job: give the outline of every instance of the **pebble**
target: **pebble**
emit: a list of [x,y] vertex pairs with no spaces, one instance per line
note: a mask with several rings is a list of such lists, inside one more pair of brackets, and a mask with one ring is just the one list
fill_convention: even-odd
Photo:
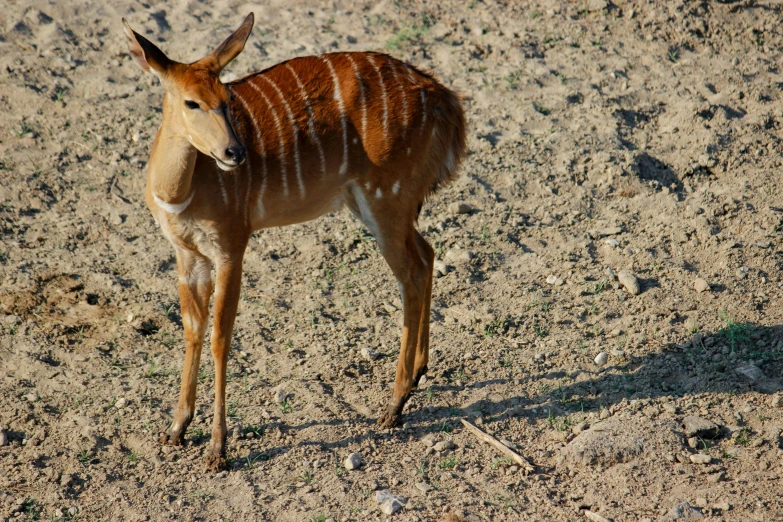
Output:
[[601,366],[605,365],[608,359],[608,354],[604,352],[600,352],[595,358],[594,361],[596,365]]
[[783,407],[783,395],[779,394],[776,394],[769,398],[768,405],[773,408],[778,408]]
[[468,250],[456,248],[448,250],[445,255],[446,259],[456,262],[466,263],[470,261],[473,257],[473,253]]
[[361,349],[361,355],[364,359],[368,360],[373,361],[377,360],[380,356],[380,353],[372,349],[366,347]]
[[637,295],[641,293],[641,289],[638,280],[636,276],[632,271],[628,270],[621,270],[618,274],[618,279],[619,281],[631,295]]
[[426,436],[425,438],[421,439],[421,441],[425,446],[430,447],[434,447],[435,443],[434,439],[430,436]]
[[380,505],[380,510],[387,515],[392,515],[401,509],[407,501],[405,498],[394,495],[388,490],[379,490],[376,493],[375,501]]
[[440,277],[444,276],[448,274],[448,267],[445,262],[439,260],[435,260],[434,265],[434,271],[436,275]]
[[453,441],[449,440],[445,440],[439,442],[434,445],[434,449],[439,452],[449,451],[455,448],[456,446]]
[[756,381],[764,378],[765,376],[761,369],[756,366],[752,364],[747,365],[738,367],[735,370],[736,373],[741,375],[753,381]]
[[348,470],[355,470],[359,468],[362,464],[362,456],[358,453],[352,453],[347,456],[343,463],[345,468]]
[[589,428],[589,423],[585,421],[582,422],[577,424],[573,426],[571,431],[574,435],[578,435]]
[[585,517],[592,522],[611,522],[611,520],[599,514],[589,510],[585,510],[584,513]]
[[717,509],[721,511],[730,511],[732,506],[726,501],[723,501],[717,503],[713,505],[713,508]]
[[707,282],[707,281],[702,278],[697,278],[694,282],[694,289],[699,293],[705,292],[710,290],[710,286]]
[[677,406],[673,403],[667,402],[662,405],[663,409],[667,412],[671,414],[676,414],[678,410]]
[[454,214],[468,214],[473,211],[473,207],[469,204],[462,202],[456,202],[449,204],[448,209],[449,213]]
[[29,393],[24,396],[26,400],[27,400],[30,402],[34,402],[38,400],[38,396],[36,393],[32,392],[30,393]]
[[682,519],[701,518],[702,516],[701,512],[692,506],[687,502],[682,502],[675,505],[667,514],[667,515],[660,519],[661,522],[666,521],[678,520]]
[[277,404],[281,404],[285,401],[287,397],[287,393],[283,387],[279,387],[274,393],[273,395],[274,399]]
[[564,280],[561,278],[554,275],[549,275],[546,279],[546,283],[552,285],[556,286],[560,286],[564,284]]
[[419,482],[415,484],[415,487],[420,491],[425,494],[432,490],[434,488],[425,482]]
[[687,437],[694,437],[710,439],[716,439],[720,434],[720,429],[715,423],[697,416],[688,416],[683,419],[683,426]]
[[720,482],[725,479],[726,475],[725,471],[720,471],[717,473],[715,473],[708,476],[708,481],[713,483],[717,483]]
[[68,509],[68,513],[70,517],[75,517],[78,513],[78,509],[76,506],[72,506]]
[[129,401],[126,398],[122,397],[115,402],[115,406],[117,409],[121,409],[127,406]]
[[8,436],[5,430],[1,429],[0,430],[0,447],[5,446],[8,444]]
[[712,462],[712,457],[708,455],[699,453],[699,454],[690,455],[690,461],[695,464],[708,464]]
[[609,239],[605,239],[605,243],[609,245],[610,246],[617,248],[621,245],[620,244],[618,240],[613,238],[607,238]]

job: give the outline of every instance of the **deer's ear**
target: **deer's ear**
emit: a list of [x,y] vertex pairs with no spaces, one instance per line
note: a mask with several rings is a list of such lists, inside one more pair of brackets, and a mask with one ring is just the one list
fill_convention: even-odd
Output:
[[173,62],[157,47],[148,40],[131,29],[125,19],[123,18],[124,31],[126,36],[130,54],[141,69],[148,72],[152,72],[162,78],[164,77],[168,69]]
[[215,72],[219,72],[241,52],[252,30],[254,23],[254,15],[251,11],[247,16],[240,27],[225,40],[210,56],[214,61]]

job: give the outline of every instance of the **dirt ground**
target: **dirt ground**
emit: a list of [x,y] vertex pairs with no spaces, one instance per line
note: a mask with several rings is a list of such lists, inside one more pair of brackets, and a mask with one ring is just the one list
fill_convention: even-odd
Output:
[[[783,133],[781,3],[745,1],[466,1],[334,2],[201,0],[9,0],[0,11],[0,501],[1,520],[273,520],[288,521],[439,520],[449,512],[467,520],[594,521],[721,520],[783,521],[783,407],[782,204],[779,187]],[[437,251],[430,374],[406,408],[403,428],[378,430],[374,419],[390,395],[400,335],[401,305],[393,279],[371,237],[345,209],[310,223],[256,233],[245,259],[245,278],[230,362],[228,472],[206,473],[203,460],[211,423],[213,365],[206,349],[199,380],[197,415],[183,448],[161,447],[156,440],[173,413],[184,354],[173,252],[143,203],[146,163],[161,114],[162,87],[137,68],[126,53],[121,16],[177,60],[196,60],[220,43],[253,10],[256,26],[243,53],[223,75],[229,80],[295,56],[342,50],[382,50],[432,72],[465,97],[470,151],[459,180],[427,202],[419,226]],[[526,457],[534,468],[528,473],[461,427],[464,417]],[[375,491],[387,489],[408,501],[392,518],[380,512]],[[362,455],[363,466],[349,472],[342,462],[352,451]],[[361,355],[364,347],[380,352],[376,360]]]

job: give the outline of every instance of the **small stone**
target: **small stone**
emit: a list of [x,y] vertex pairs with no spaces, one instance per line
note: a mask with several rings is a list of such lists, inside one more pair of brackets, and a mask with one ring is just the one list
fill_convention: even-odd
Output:
[[546,279],[546,283],[552,285],[556,286],[560,286],[564,284],[564,280],[561,278],[554,275],[549,275]]
[[461,202],[454,202],[449,205],[448,208],[449,213],[454,214],[468,214],[473,211],[473,207],[469,204]]
[[381,503],[380,508],[381,512],[387,515],[392,515],[396,513],[401,510],[404,504],[395,499],[391,499]]
[[726,475],[725,471],[720,471],[717,473],[712,474],[707,477],[709,482],[716,483],[723,481],[725,479]]
[[700,417],[694,416],[688,416],[683,419],[683,426],[687,437],[694,437],[710,439],[716,439],[720,434],[720,429],[716,424]]
[[768,403],[770,407],[774,408],[778,408],[783,407],[783,395],[779,394],[777,394],[770,397]]
[[431,436],[427,436],[420,440],[427,447],[432,447],[435,445],[435,441]]
[[690,461],[695,464],[708,464],[712,461],[712,457],[708,455],[699,453],[699,454],[690,455]]
[[697,449],[699,444],[699,439],[696,437],[689,437],[687,441],[688,446],[693,449]]
[[358,453],[352,453],[347,456],[343,463],[345,468],[348,470],[355,470],[362,466],[362,456]]
[[573,426],[571,431],[574,435],[578,435],[589,428],[589,423],[585,421],[583,421]]
[[453,441],[449,440],[445,440],[439,442],[434,445],[434,449],[439,452],[449,451],[455,448],[456,446]]
[[638,295],[641,291],[640,285],[636,276],[632,271],[628,270],[621,270],[618,274],[618,279],[619,281],[631,295]]
[[448,274],[448,267],[445,262],[439,260],[434,260],[434,273],[440,277],[444,276]]
[[672,509],[665,516],[660,519],[661,522],[685,519],[703,518],[700,511],[692,506],[687,502],[682,502],[672,507]]
[[614,238],[607,238],[606,240],[605,238],[605,243],[612,247],[617,248],[621,245],[620,244],[618,240]]
[[672,403],[668,402],[662,405],[663,409],[667,412],[671,414],[676,414],[678,410],[676,405]]
[[717,503],[713,505],[713,508],[722,511],[727,511],[731,510],[732,506],[726,501],[722,501]]
[[761,369],[756,366],[752,364],[747,365],[738,367],[735,370],[735,372],[753,381],[756,381],[764,378],[765,376]]
[[605,365],[608,359],[608,354],[604,352],[600,352],[595,358],[594,361],[596,365],[601,366]]
[[702,278],[697,278],[694,282],[694,289],[699,293],[705,292],[710,290],[710,286],[707,282],[707,281]]
[[425,482],[419,482],[415,484],[415,487],[420,491],[425,494],[432,490],[434,488]]
[[65,473],[61,475],[60,480],[60,484],[61,486],[66,487],[70,486],[73,482],[73,478],[71,474],[67,474]]
[[608,409],[604,408],[600,411],[599,415],[599,419],[602,420],[608,419],[611,415],[610,411]]
[[115,403],[115,406],[117,409],[121,409],[127,406],[129,401],[125,398],[123,397],[118,399]]
[[278,387],[274,393],[273,396],[274,399],[277,404],[281,404],[285,401],[287,397],[287,393],[283,387]]
[[78,509],[76,506],[72,506],[68,509],[68,513],[70,517],[75,517],[78,513]]
[[612,522],[611,520],[599,514],[589,510],[585,510],[584,513],[585,517],[592,522]]
[[380,356],[380,353],[372,349],[366,347],[361,349],[361,355],[364,359],[368,360],[373,361],[377,360]]
[[0,447],[5,446],[8,444],[8,437],[7,433],[3,430],[0,429]]
[[35,402],[38,400],[38,396],[36,393],[32,392],[25,395],[24,398],[30,402]]

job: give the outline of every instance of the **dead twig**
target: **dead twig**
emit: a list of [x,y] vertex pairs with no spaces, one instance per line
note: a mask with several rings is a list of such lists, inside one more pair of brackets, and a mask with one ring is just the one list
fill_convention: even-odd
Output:
[[469,422],[463,419],[460,419],[465,428],[466,428],[480,440],[490,445],[511,459],[522,467],[526,474],[534,472],[534,468],[528,460],[505,445],[495,438],[490,435],[485,433]]

